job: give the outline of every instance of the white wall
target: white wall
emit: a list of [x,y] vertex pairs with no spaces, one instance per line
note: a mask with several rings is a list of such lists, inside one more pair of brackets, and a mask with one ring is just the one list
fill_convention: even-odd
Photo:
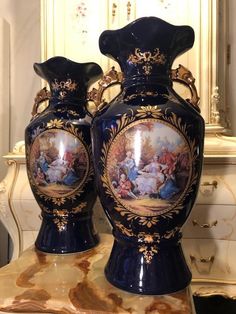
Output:
[[[32,63],[40,61],[40,0],[0,0],[0,18],[5,19],[0,21],[1,26],[0,41],[0,136],[0,182],[6,173],[6,167],[1,156],[7,154],[12,148],[16,142],[24,138],[24,130],[30,119],[30,115],[34,98],[37,91],[41,88],[40,80],[33,71]],[[8,235],[0,222],[0,266],[4,265],[8,259]],[[9,33],[1,30],[9,29]]]
[[10,25],[10,139],[9,148],[12,148],[16,141],[22,140],[24,136],[24,129],[30,119],[30,115],[34,98],[36,93],[40,88],[40,80],[33,71],[33,62],[40,62],[40,0],[0,0],[0,17],[3,17]]

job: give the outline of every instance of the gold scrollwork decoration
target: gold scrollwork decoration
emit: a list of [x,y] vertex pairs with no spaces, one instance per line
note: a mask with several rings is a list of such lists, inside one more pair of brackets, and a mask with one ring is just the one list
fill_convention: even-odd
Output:
[[159,48],[156,48],[152,51],[154,52],[149,51],[141,52],[140,48],[135,48],[134,54],[130,54],[129,59],[128,57],[128,62],[135,64],[139,64],[143,65],[142,68],[144,72],[144,75],[151,75],[152,73],[152,65],[155,64],[162,65],[166,63],[166,56],[162,53],[161,53]]

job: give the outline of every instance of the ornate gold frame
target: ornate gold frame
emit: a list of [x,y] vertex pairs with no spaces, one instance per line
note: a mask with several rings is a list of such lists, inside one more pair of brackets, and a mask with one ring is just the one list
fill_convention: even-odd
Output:
[[[80,195],[83,191],[84,186],[91,180],[92,180],[92,175],[94,174],[94,170],[91,162],[89,156],[91,156],[92,150],[91,144],[87,145],[84,139],[82,132],[78,131],[78,129],[72,124],[64,125],[63,121],[59,119],[55,119],[50,121],[44,126],[41,133],[49,129],[53,129],[65,131],[71,134],[77,138],[83,145],[86,150],[87,155],[88,159],[88,165],[85,177],[84,176],[83,184],[80,184],[78,188],[72,194],[68,196],[58,197],[54,197],[48,196],[42,193],[38,190],[36,192],[40,197],[46,201],[50,200],[54,204],[59,206],[63,205],[66,201],[66,198],[71,200],[72,202],[75,201],[76,197]],[[29,180],[32,186],[35,186],[35,183],[30,173],[29,174]],[[28,146],[27,152],[29,156],[31,154],[30,153],[34,140],[30,146]]]
[[192,165],[192,169],[187,188],[186,187],[185,193],[182,198],[178,200],[173,209],[169,211],[158,216],[144,216],[131,212],[120,203],[114,195],[113,191],[110,185],[109,179],[106,166],[110,148],[115,139],[124,129],[135,121],[142,123],[143,119],[136,121],[137,117],[131,109],[130,115],[126,114],[122,115],[121,118],[116,120],[117,127],[113,127],[109,129],[110,137],[108,141],[103,143],[102,153],[101,160],[102,164],[103,172],[101,176],[101,180],[106,191],[107,195],[114,199],[116,205],[115,210],[120,213],[121,216],[127,216],[128,221],[137,220],[140,225],[145,225],[149,228],[158,223],[159,220],[158,217],[161,217],[165,219],[172,219],[174,214],[177,214],[183,207],[183,203],[188,194],[191,193],[192,185],[196,183],[198,175],[195,168],[195,164],[197,157],[197,148],[195,142],[188,139],[187,128],[186,124],[179,118],[173,113],[170,114],[170,116],[166,116],[168,108],[165,113],[160,112],[159,106],[153,106],[151,111],[147,111],[145,107],[141,108],[139,114],[141,114],[138,118],[158,118],[163,121],[169,125],[174,125],[178,131],[185,136],[185,140],[187,141],[190,152],[190,161]]

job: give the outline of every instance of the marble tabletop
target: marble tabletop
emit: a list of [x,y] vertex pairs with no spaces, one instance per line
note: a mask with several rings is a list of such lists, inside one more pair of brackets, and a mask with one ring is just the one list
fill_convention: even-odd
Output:
[[124,313],[167,314],[195,314],[191,294],[189,288],[173,294],[161,296],[144,296],[128,293],[114,287],[105,279],[103,270],[110,253],[112,242],[112,236],[107,234],[103,234],[99,245],[95,248],[83,253],[60,255],[48,254],[38,251],[33,247],[25,251],[20,258],[4,267],[0,269],[0,311],[10,313],[43,313],[64,314],[86,313],[96,314],[119,313],[126,314]]

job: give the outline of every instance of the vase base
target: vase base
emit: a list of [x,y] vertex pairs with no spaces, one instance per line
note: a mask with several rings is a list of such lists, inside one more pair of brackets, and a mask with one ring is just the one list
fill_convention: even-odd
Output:
[[43,219],[41,227],[37,238],[35,243],[35,247],[40,251],[47,252],[45,253],[64,254],[82,252],[86,251],[96,246],[99,242],[99,237],[95,230],[91,219],[78,221],[74,221],[68,222],[65,228],[60,231],[54,223],[54,222],[48,219]]
[[150,254],[151,258],[151,261],[146,259],[148,253],[142,251],[139,246],[131,246],[115,240],[113,246],[111,254],[105,269],[105,276],[110,283],[116,287],[131,293],[147,295],[160,295],[173,293],[184,289],[189,285],[192,277],[184,257],[180,243],[176,243],[176,245],[169,247],[160,248],[156,254]]

